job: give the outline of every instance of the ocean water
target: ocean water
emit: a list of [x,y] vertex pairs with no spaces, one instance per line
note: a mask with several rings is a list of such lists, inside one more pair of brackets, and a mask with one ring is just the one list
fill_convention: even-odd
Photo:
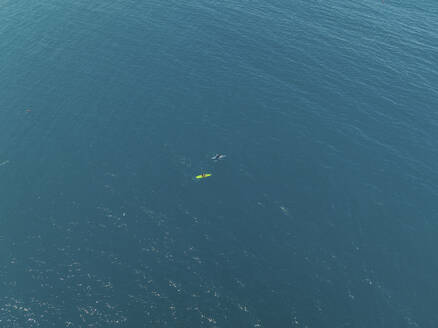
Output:
[[[0,9],[0,327],[330,327],[379,328],[438,327],[438,256],[438,6],[436,1],[256,0],[252,1],[210,0],[164,1],[115,0],[75,1],[46,0],[31,2],[3,0]],[[227,159],[216,163],[209,159],[216,153],[227,153]],[[197,182],[193,177],[203,172],[213,173],[212,177]]]

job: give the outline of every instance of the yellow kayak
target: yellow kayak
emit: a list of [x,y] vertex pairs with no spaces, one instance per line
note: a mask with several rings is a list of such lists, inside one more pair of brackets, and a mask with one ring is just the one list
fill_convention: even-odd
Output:
[[205,173],[207,174],[203,174],[196,176],[196,179],[201,179],[206,178],[211,176],[213,174]]

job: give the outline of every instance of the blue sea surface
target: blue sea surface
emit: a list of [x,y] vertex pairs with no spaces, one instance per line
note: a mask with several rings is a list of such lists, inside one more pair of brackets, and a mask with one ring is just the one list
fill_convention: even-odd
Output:
[[[63,327],[235,327],[438,328],[438,237],[438,5],[436,1],[367,0],[355,1],[285,0],[221,1],[211,0],[163,1],[115,0],[73,1],[45,0],[30,2],[5,0],[0,3],[0,319],[0,328]],[[228,155],[223,161],[210,160],[216,152]],[[211,172],[210,178],[195,180],[195,175]]]

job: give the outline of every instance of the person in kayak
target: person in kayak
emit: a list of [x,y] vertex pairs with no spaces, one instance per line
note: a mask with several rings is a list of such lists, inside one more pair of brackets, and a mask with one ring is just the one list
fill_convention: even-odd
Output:
[[202,173],[198,175],[194,178],[199,179],[203,179],[211,176],[213,174],[209,173]]

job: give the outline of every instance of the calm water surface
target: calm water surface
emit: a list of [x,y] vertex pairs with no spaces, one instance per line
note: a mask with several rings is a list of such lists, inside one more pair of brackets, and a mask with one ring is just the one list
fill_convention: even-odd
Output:
[[[38,327],[327,327],[382,328],[437,327],[438,223],[438,6],[435,1],[322,1],[280,0],[260,1],[203,0],[175,1],[73,1],[45,0],[33,3],[4,0],[0,6],[0,326],[5,328]],[[228,154],[226,160],[215,163],[209,158],[217,152]],[[192,178],[205,171],[214,175],[198,182]]]

